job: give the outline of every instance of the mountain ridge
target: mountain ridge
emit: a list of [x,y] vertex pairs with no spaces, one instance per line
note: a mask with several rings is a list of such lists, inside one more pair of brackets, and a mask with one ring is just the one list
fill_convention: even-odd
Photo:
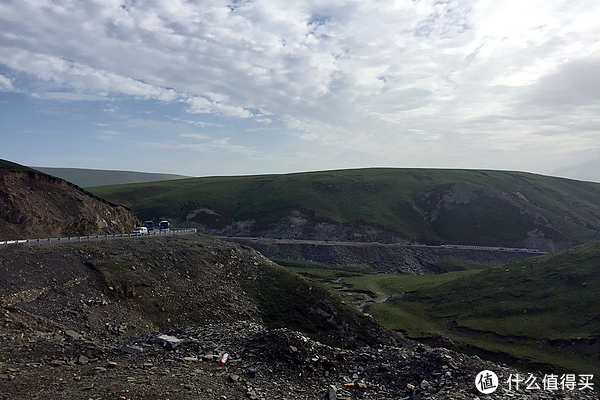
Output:
[[176,181],[97,187],[91,189],[93,193],[129,207],[142,219],[168,218],[183,226],[195,227],[206,233],[231,236],[260,236],[282,238],[398,243],[498,245],[502,246],[536,248],[545,251],[560,249],[600,238],[600,184],[512,171],[372,168],[277,175],[191,178]]
[[175,174],[155,173],[132,171],[71,168],[45,167],[29,167],[31,168],[50,175],[55,176],[73,183],[83,188],[90,187],[120,184],[137,183],[171,180],[190,178],[189,176]]

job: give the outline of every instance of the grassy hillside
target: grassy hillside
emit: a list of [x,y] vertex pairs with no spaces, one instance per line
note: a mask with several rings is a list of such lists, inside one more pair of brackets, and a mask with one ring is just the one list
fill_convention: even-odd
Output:
[[85,188],[99,186],[138,183],[144,183],[158,181],[163,181],[187,178],[186,176],[171,174],[151,173],[128,171],[101,170],[91,169],[67,168],[42,167],[31,167],[37,170],[50,175],[58,177]]
[[394,300],[373,304],[368,311],[386,327],[404,332],[408,337],[434,340],[443,340],[463,350],[482,352],[487,356],[510,362],[518,361],[523,368],[532,368],[546,365],[558,371],[571,371],[577,373],[600,373],[600,242],[594,242],[565,251],[516,262],[502,267],[454,272],[432,276],[396,275],[370,275],[342,278],[342,282],[356,290],[367,290],[387,296],[397,295]]
[[292,174],[237,177],[213,177],[91,188],[93,193],[127,206],[134,210],[140,219],[164,217],[221,230],[237,221],[254,220],[253,231],[257,236],[290,214],[291,210],[301,210],[315,217],[314,223],[323,222],[340,225],[367,224],[392,232],[403,238],[432,243],[452,243],[492,245],[528,245],[536,248],[536,240],[571,243],[581,243],[600,238],[600,184],[515,172],[492,171],[412,169],[386,169],[379,168]]

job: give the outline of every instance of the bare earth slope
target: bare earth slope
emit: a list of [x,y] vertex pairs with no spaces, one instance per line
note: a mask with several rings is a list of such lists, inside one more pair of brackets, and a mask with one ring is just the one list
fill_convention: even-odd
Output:
[[0,160],[0,240],[75,236],[80,235],[94,235],[100,233],[129,233],[136,225],[138,219],[125,207],[111,203],[61,179],[15,164]]
[[[592,390],[541,391],[509,390],[505,382],[517,370],[443,349],[435,349],[403,339],[387,331],[318,285],[270,262],[252,249],[193,234],[187,237],[159,237],[30,248],[15,246],[0,250],[0,399],[225,399],[304,400],[321,399],[475,399],[478,394],[473,387],[476,374],[485,368],[497,372],[502,383],[493,398],[499,399],[599,398]],[[229,357],[225,365],[218,362],[226,352]]]

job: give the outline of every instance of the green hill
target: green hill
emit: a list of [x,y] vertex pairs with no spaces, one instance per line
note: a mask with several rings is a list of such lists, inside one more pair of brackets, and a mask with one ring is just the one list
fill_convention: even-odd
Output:
[[356,240],[385,242],[407,240],[423,243],[448,243],[486,245],[521,246],[551,250],[600,239],[600,184],[517,172],[496,171],[374,168],[279,175],[192,178],[172,181],[99,187],[90,189],[93,193],[131,208],[140,219],[168,218],[179,224],[198,227],[209,233],[237,235]]
[[393,300],[372,305],[368,311],[387,327],[404,332],[408,337],[432,340],[442,340],[463,350],[472,350],[490,357],[510,362],[518,361],[524,369],[545,366],[558,371],[569,371],[577,373],[600,373],[600,248],[600,242],[594,242],[564,251],[478,271],[463,271],[431,276],[401,275],[397,276],[377,275],[349,278],[343,278],[342,282],[356,289],[374,290],[389,296],[396,294]]
[[158,181],[163,181],[187,178],[190,178],[186,176],[172,174],[152,173],[128,171],[105,170],[68,168],[40,167],[31,167],[36,170],[55,176],[85,188],[99,186],[136,183],[144,183]]

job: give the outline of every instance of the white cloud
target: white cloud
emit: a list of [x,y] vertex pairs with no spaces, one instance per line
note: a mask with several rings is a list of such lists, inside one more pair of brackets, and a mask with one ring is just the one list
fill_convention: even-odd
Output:
[[207,140],[211,138],[207,135],[198,134],[192,133],[187,133],[185,134],[181,134],[180,137],[197,139],[198,140]]
[[15,91],[15,89],[10,79],[5,76],[1,74],[0,75],[0,90],[13,91]]
[[111,99],[104,96],[87,94],[72,92],[44,92],[42,93],[32,93],[33,97],[44,99],[50,99],[70,101],[107,101]]
[[[185,122],[200,128],[216,126],[228,118],[243,119],[259,125],[242,127],[244,135],[265,135],[271,121],[283,121],[288,142],[310,144],[315,157],[327,157],[332,146],[365,154],[364,158],[394,165],[501,167],[549,172],[561,163],[567,165],[575,152],[600,146],[600,140],[593,127],[599,124],[600,84],[597,73],[600,57],[600,3],[593,0],[466,1],[402,0],[387,2],[359,0],[298,1],[262,0],[238,2],[207,0],[199,3],[181,0],[133,2],[112,1],[90,2],[25,0],[0,4],[0,66],[28,76],[31,80],[11,80],[0,74],[0,88],[25,91],[49,99],[91,100],[123,96],[181,105],[190,115],[207,121]],[[186,146],[201,151],[232,151],[237,138],[164,146]],[[173,125],[161,125],[164,132],[198,134]],[[553,168],[543,157],[549,153],[555,157]],[[156,121],[143,123],[159,129]],[[218,124],[207,117],[221,118]]]
[[570,163],[567,163],[563,166],[559,167],[552,171],[553,175],[576,178],[577,179],[596,182],[600,183],[600,157],[597,156],[600,154],[600,147],[596,147],[573,153],[575,155],[570,159]]
[[216,102],[214,102],[202,97],[193,97],[184,101],[189,105],[188,112],[193,113],[215,114],[229,116],[229,117],[246,118],[252,117],[252,113],[240,107],[229,106]]
[[[245,146],[233,144],[231,142],[232,138],[228,137],[208,140],[204,141],[191,143],[183,143],[171,141],[167,142],[142,142],[139,144],[152,148],[156,148],[166,150],[185,150],[203,153],[212,153],[222,151],[248,156],[250,156],[256,153],[256,151]],[[193,139],[199,139],[197,136]]]

